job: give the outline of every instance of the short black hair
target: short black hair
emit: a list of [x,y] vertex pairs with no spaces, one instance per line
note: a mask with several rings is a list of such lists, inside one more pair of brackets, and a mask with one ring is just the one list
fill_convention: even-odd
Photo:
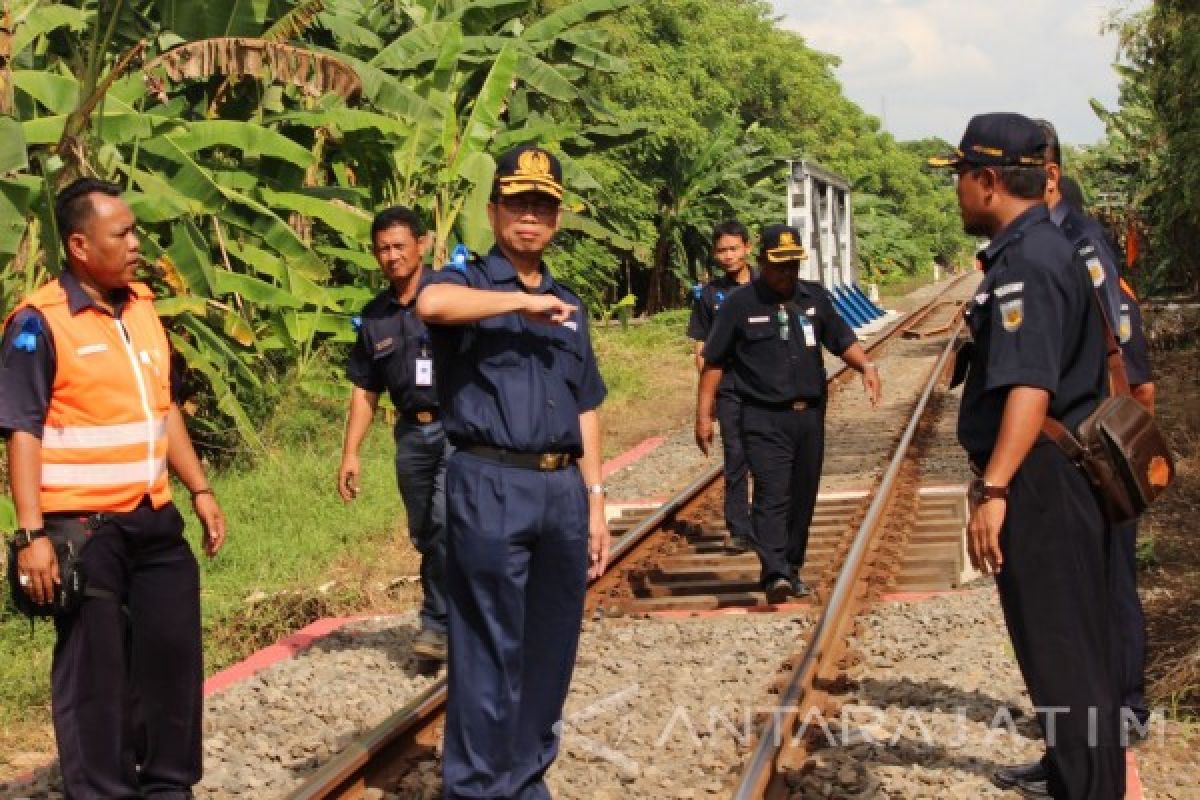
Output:
[[1043,119],[1037,119],[1033,121],[1042,131],[1045,137],[1046,143],[1046,148],[1044,152],[1044,157],[1047,163],[1053,163],[1063,167],[1063,161],[1060,141],[1055,126],[1047,120]]
[[404,206],[397,205],[385,209],[376,214],[371,226],[370,232],[372,248],[374,247],[378,234],[393,227],[403,226],[408,228],[414,238],[419,238],[424,235],[425,229],[419,215],[413,210]]
[[122,189],[113,183],[93,178],[78,178],[56,194],[54,208],[55,220],[60,240],[65,250],[70,235],[80,232],[93,213],[93,208],[89,196],[94,193],[103,194],[112,197],[121,197]]
[[992,170],[1008,193],[1022,199],[1040,199],[1044,197],[1048,176],[1045,168],[1040,166],[984,166],[972,165],[970,172],[977,172],[986,169]]
[[746,226],[739,221],[735,220],[726,220],[716,225],[713,230],[712,241],[714,245],[724,236],[737,236],[745,243],[749,243],[750,239],[750,235]]

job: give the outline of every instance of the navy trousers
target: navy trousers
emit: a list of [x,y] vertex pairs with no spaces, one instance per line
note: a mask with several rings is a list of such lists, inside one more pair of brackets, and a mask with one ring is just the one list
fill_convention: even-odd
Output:
[[1119,734],[1119,689],[1113,666],[1114,639],[1108,565],[1111,530],[1084,475],[1052,442],[1037,443],[1013,477],[1000,542],[1005,562],[996,580],[1011,642],[1046,740],[1050,791],[1057,800],[1114,800],[1125,795],[1125,757]]
[[401,418],[393,429],[396,448],[395,464],[398,485],[407,516],[411,542],[421,556],[420,573],[422,592],[422,604],[419,615],[421,627],[443,634],[447,629],[445,574],[446,550],[446,523],[445,478],[448,455],[451,449],[440,422],[425,424],[410,423]]
[[750,518],[748,468],[742,440],[742,401],[734,391],[720,391],[716,398],[715,410],[720,427],[724,461],[724,476],[725,484],[724,513],[727,528],[731,536],[748,541],[752,538],[752,528]]
[[558,753],[561,713],[573,670],[581,622],[588,560],[588,497],[577,467],[545,472],[497,464],[457,450],[450,457],[447,473],[449,634],[448,693],[443,756],[444,797],[453,800],[468,798],[539,800],[550,796],[542,778]]
[[743,444],[754,482],[752,543],[761,563],[761,579],[764,584],[778,577],[794,577],[804,564],[811,523],[819,489],[824,453],[824,409],[820,407],[797,411],[789,409],[775,410],[746,403],[742,415]]
[[77,800],[140,798],[184,800],[201,776],[202,664],[198,566],[183,535],[184,521],[172,503],[156,511],[146,504],[132,512],[117,515],[96,530],[83,548],[82,562],[90,587],[112,592],[116,599],[88,597],[74,614],[55,618],[57,634],[51,677],[53,719],[66,798]]
[[1116,673],[1121,692],[1122,706],[1130,712],[1139,723],[1144,723],[1149,716],[1145,695],[1145,680],[1144,675],[1146,639],[1144,614],[1136,584],[1136,545],[1137,531],[1136,522],[1130,522],[1115,527],[1111,540],[1110,573],[1113,607],[1113,621],[1115,633]]

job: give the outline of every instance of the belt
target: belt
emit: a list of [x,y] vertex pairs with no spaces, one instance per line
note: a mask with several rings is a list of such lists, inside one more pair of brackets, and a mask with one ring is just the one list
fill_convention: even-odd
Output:
[[575,461],[575,455],[566,452],[528,453],[519,452],[483,445],[468,445],[458,448],[462,451],[480,458],[502,464],[527,469],[543,471],[554,471],[570,467]]
[[440,411],[436,408],[407,411],[400,413],[403,419],[411,424],[429,424],[440,419]]
[[789,402],[777,403],[765,403],[748,400],[743,401],[746,405],[750,405],[769,410],[776,411],[803,411],[818,408],[821,403],[802,399]]

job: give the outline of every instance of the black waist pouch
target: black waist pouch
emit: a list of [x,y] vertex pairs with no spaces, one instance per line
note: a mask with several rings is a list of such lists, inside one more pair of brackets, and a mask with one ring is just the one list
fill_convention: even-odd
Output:
[[45,521],[46,534],[55,550],[60,578],[54,597],[48,604],[38,605],[20,584],[17,560],[18,550],[11,542],[8,546],[8,558],[7,577],[13,607],[19,612],[30,617],[47,617],[73,613],[87,596],[99,595],[99,592],[88,590],[82,562],[82,553],[96,528],[104,521],[104,515],[99,514],[88,517],[48,517]]

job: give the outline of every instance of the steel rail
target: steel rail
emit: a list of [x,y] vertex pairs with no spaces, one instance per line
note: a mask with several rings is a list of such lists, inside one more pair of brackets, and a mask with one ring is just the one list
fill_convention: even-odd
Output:
[[954,348],[956,336],[952,334],[933,370],[887,469],[881,479],[855,537],[823,611],[811,633],[809,642],[787,686],[780,696],[779,709],[788,712],[771,714],[743,773],[743,778],[733,796],[737,800],[752,800],[775,796],[767,794],[770,785],[781,778],[780,771],[776,769],[776,757],[791,731],[784,731],[784,720],[793,721],[803,697],[814,689],[814,684],[822,668],[827,666],[852,609],[853,596],[860,581],[867,554],[882,526],[901,469],[925,412]]
[[[418,740],[443,712],[447,693],[446,679],[442,677],[310,775],[301,786],[286,795],[286,800],[357,800],[373,782],[371,775],[395,772],[380,762],[400,760],[403,754],[418,745]],[[682,509],[715,482],[723,473],[723,465],[719,460],[610,546],[609,564],[605,574],[592,581],[592,585],[601,580]],[[971,274],[967,273],[956,280],[923,306],[897,319],[866,347],[867,353],[877,353],[904,331],[918,324],[932,313],[944,296]],[[828,379],[830,387],[845,382],[854,372],[843,363]]]

